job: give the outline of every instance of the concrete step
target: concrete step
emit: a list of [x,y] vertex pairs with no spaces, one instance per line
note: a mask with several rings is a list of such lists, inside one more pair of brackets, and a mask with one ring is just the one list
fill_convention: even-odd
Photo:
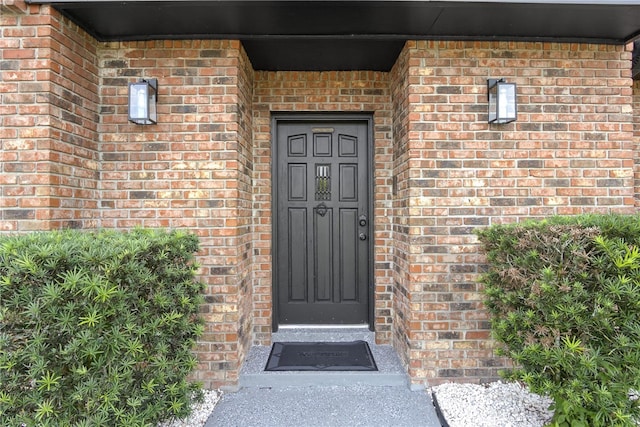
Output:
[[273,334],[272,342],[338,342],[364,340],[368,343],[379,371],[325,371],[321,372],[307,371],[264,371],[271,350],[271,346],[253,346],[250,351],[240,372],[239,383],[240,388],[281,388],[295,386],[353,386],[362,385],[388,387],[393,386],[400,386],[409,387],[408,377],[395,350],[390,345],[376,345],[373,333],[364,328],[298,329],[283,329]]

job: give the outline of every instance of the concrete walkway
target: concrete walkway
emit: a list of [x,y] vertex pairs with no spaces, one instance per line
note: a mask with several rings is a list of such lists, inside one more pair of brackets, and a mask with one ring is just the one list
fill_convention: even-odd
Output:
[[289,341],[330,342],[364,340],[368,342],[379,370],[374,372],[264,372],[270,347],[253,346],[240,372],[239,391],[223,394],[204,427],[271,427],[313,427],[317,426],[336,427],[364,426],[387,427],[441,427],[429,393],[424,389],[414,391],[410,389],[408,379],[397,355],[392,347],[376,345],[372,333],[365,329],[282,330],[273,334],[272,341]]
[[428,391],[412,391],[407,387],[397,386],[389,387],[360,385],[362,386],[325,386],[289,387],[274,389],[246,388],[234,393],[226,393],[217,405],[204,427],[225,427],[229,426],[248,427],[254,426],[269,427],[310,427],[314,426],[339,427],[355,426],[396,427],[441,427]]

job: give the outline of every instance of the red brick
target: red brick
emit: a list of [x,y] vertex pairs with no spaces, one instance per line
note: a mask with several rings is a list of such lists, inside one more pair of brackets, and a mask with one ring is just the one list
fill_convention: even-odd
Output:
[[[223,299],[203,307],[208,329],[198,348],[201,370],[194,375],[210,387],[235,383],[240,365],[253,341],[268,345],[273,302],[271,292],[271,111],[373,111],[375,165],[375,318],[378,342],[394,342],[414,381],[433,384],[448,378],[471,382],[487,375],[484,363],[491,355],[489,333],[478,326],[488,315],[480,306],[476,286],[479,257],[476,240],[469,234],[472,227],[518,221],[527,217],[599,211],[629,212],[638,199],[640,172],[636,152],[640,86],[629,87],[630,53],[620,46],[592,46],[584,44],[420,41],[408,41],[391,72],[255,72],[238,41],[192,40],[98,43],[48,7],[32,8],[19,27],[16,18],[1,16],[4,32],[0,44],[3,59],[15,64],[3,73],[0,131],[3,203],[32,208],[35,218],[0,220],[0,230],[10,232],[54,228],[75,217],[84,228],[154,226],[191,229],[203,238],[200,261],[208,295]],[[159,125],[142,128],[126,122],[127,84],[138,76],[122,77],[122,69],[139,69],[161,80]],[[517,82],[521,110],[518,122],[502,126],[486,124],[486,77],[497,73]],[[490,367],[495,371],[506,363],[498,358]],[[188,78],[180,72],[186,67],[194,73]],[[222,362],[228,368],[215,372]]]

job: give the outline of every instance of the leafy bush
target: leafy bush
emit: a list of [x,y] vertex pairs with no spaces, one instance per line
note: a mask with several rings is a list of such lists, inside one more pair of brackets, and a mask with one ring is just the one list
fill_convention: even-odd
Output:
[[200,386],[187,381],[187,377],[197,364],[191,350],[204,327],[198,315],[203,285],[195,281],[194,253],[198,247],[197,237],[186,233],[140,230],[127,233],[104,231],[92,233],[64,231],[0,237],[0,418],[6,426],[148,426],[173,416],[182,417],[189,413],[191,397],[200,393]]
[[486,304],[492,316],[492,331],[497,341],[504,344],[502,352],[513,360],[516,368],[506,375],[510,379],[524,382],[535,392],[553,397],[555,413],[551,426],[636,426],[640,411],[637,398],[630,398],[630,394],[640,389],[640,216],[587,215],[575,217],[559,217],[519,224],[491,227],[477,232],[488,260],[488,269],[481,279],[485,286]]

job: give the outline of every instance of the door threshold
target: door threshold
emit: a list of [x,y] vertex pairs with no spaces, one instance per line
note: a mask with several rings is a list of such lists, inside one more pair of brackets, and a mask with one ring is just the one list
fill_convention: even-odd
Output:
[[296,324],[288,324],[286,325],[279,325],[278,328],[280,330],[284,329],[288,330],[301,329],[315,329],[319,330],[326,329],[364,329],[369,330],[369,324],[346,324],[330,325]]
[[338,327],[327,325],[296,325],[289,325],[285,328],[281,328],[272,334],[271,338],[271,342],[325,342],[366,341],[372,344],[375,340],[374,332],[369,330],[368,326],[360,324],[354,325],[337,325]]

